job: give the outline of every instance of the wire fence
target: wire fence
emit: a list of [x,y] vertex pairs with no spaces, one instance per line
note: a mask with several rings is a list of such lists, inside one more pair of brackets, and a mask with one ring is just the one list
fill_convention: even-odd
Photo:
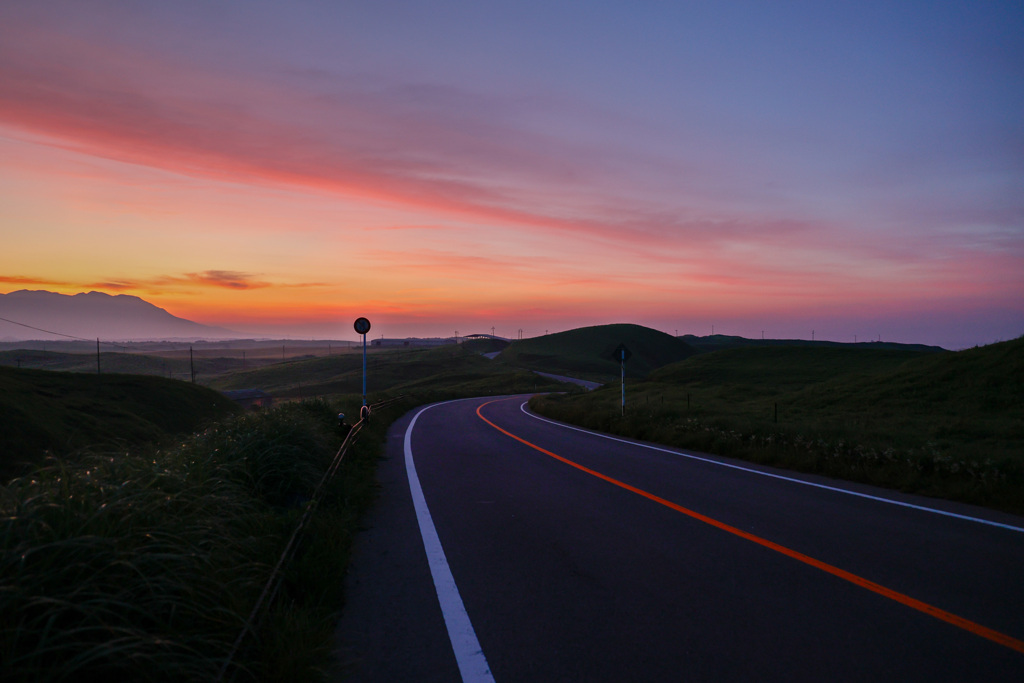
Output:
[[405,395],[371,404],[366,415],[353,425],[324,473],[293,532],[280,556],[250,614],[223,664],[216,681],[233,680],[234,674],[228,679],[224,678],[247,636],[253,632],[271,606],[279,591],[284,575],[284,571],[295,555],[304,530],[326,492],[327,487],[334,477],[348,451],[357,441],[360,432],[375,411],[388,406],[402,399]]

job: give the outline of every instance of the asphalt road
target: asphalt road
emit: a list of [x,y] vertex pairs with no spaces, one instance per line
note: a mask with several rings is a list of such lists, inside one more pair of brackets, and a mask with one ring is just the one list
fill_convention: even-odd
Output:
[[594,390],[604,385],[598,382],[591,381],[560,375],[553,374],[539,371],[533,371],[537,374],[544,377],[558,381],[575,384],[583,387],[589,391]]
[[[703,460],[555,425],[525,413],[519,398],[457,401],[414,411],[393,425],[380,471],[381,497],[357,543],[347,583],[348,600],[338,631],[338,680],[363,681],[920,681],[1023,681],[1024,671],[1024,518],[706,456]],[[424,508],[440,543],[440,551],[421,532]],[[413,500],[417,487],[423,492],[419,519]]]

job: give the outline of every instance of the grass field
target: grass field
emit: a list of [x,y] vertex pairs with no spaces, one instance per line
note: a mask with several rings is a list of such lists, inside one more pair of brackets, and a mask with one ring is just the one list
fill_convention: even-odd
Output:
[[644,381],[627,384],[627,412],[621,416],[619,386],[612,386],[591,393],[533,399],[535,409],[550,417],[617,434],[905,490],[966,501],[1020,513],[1024,512],[1024,339],[957,352],[844,348],[740,348],[703,354],[652,372]]
[[687,334],[679,338],[701,353],[740,348],[767,347],[839,348],[854,348],[866,350],[905,350],[938,352],[945,350],[940,347],[916,344],[905,344],[879,341],[856,341],[852,344],[832,341],[792,339],[753,339],[729,335],[716,334],[705,336]]
[[[561,388],[558,384],[544,379],[528,370],[494,362],[471,350],[473,346],[452,345],[435,348],[380,350],[369,353],[367,361],[367,394],[376,395],[416,392],[436,393],[450,390],[491,393],[542,391]],[[277,397],[287,398],[326,397],[362,393],[362,355],[355,352],[329,357],[294,360],[244,372],[234,372],[209,380],[209,386],[221,390],[259,388]]]
[[[58,460],[0,489],[0,540],[0,648],[6,681],[83,680],[126,681],[215,680],[310,494],[324,472],[339,441],[334,407],[321,402],[288,404],[272,411],[234,416],[206,430],[160,448],[139,446],[114,452],[94,451]],[[340,600],[340,581],[355,520],[373,496],[368,475],[350,476],[353,470],[373,471],[374,441],[355,454],[317,513],[313,533],[287,571],[282,595],[228,670],[232,681],[314,680],[324,661]]]
[[222,395],[205,387],[157,377],[143,377],[134,375],[55,372],[0,367],[0,441],[3,445],[0,476],[5,479],[23,472],[27,466],[40,464],[45,454],[66,455],[84,447],[129,446],[154,442],[174,434],[192,432],[237,410],[236,406]]
[[119,373],[124,374],[153,375],[176,379],[191,380],[193,369],[199,383],[228,372],[261,367],[288,360],[355,353],[345,348],[336,348],[328,355],[328,347],[314,348],[296,346],[289,349],[280,346],[233,348],[221,346],[211,348],[207,345],[190,351],[189,347],[180,345],[164,347],[156,344],[148,344],[143,347],[149,351],[116,352],[104,350],[98,355],[94,352],[72,352],[32,349],[15,349],[0,351],[0,366],[97,374]]

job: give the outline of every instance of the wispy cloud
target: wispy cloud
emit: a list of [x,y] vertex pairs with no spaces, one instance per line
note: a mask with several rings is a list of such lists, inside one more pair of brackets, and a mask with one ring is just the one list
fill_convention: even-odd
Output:
[[0,283],[11,285],[38,286],[46,286],[55,287],[72,286],[75,284],[66,281],[37,277],[14,275],[9,276],[5,275],[0,275]]
[[[599,149],[523,128],[514,120],[519,103],[481,96],[453,86],[391,85],[309,74],[287,82],[198,71],[111,46],[73,44],[42,35],[29,42],[9,28],[0,44],[0,123],[50,137],[54,143],[101,156],[191,175],[223,180],[294,185],[540,231],[557,231],[604,241],[654,244],[682,239],[707,243],[731,238],[726,225],[708,231],[706,222],[682,220],[676,208],[651,211],[629,196],[631,188],[621,183],[621,169],[627,162],[608,147]],[[676,166],[672,172],[683,177],[696,172]],[[628,165],[646,163],[634,157]]]
[[271,288],[280,289],[308,289],[334,286],[325,282],[272,282],[253,274],[226,270],[210,270],[201,272],[167,275],[145,278],[113,278],[96,281],[76,281],[17,275],[11,276],[0,275],[0,283],[32,287],[55,288],[65,290],[136,291],[165,292],[176,289],[209,289],[250,290]]
[[222,287],[232,289],[244,289],[263,288],[271,286],[268,282],[254,280],[252,275],[245,273],[233,271],[210,270],[200,273],[190,273],[186,275],[186,281],[217,287]]

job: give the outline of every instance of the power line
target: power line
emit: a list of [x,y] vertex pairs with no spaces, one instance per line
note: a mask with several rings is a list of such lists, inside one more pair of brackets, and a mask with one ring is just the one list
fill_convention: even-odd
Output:
[[[0,320],[13,324],[49,334],[65,337],[71,339],[90,342],[95,341],[92,339],[84,338],[48,330],[36,327],[23,323],[0,317]],[[102,341],[101,343],[110,345],[122,349],[127,350],[127,347],[111,342]]]

